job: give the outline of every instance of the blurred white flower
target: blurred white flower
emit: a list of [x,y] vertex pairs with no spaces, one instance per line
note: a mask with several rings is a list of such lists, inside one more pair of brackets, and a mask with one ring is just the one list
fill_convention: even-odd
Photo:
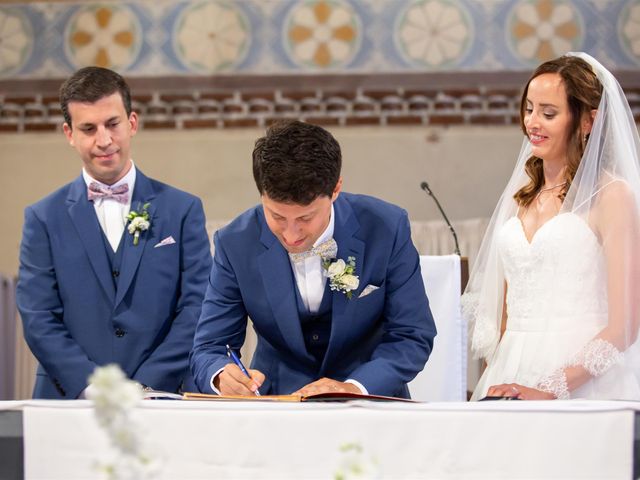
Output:
[[338,469],[334,475],[334,480],[372,480],[382,478],[380,467],[377,460],[373,457],[365,457],[363,447],[358,443],[347,443],[340,446],[340,451],[342,455],[341,461]]
[[127,378],[118,365],[112,364],[96,368],[94,372],[89,378],[89,385],[86,390],[86,397],[94,402],[94,413],[100,426],[104,429],[109,438],[111,448],[107,458],[97,463],[96,468],[105,474],[105,478],[112,480],[132,480],[156,478],[159,472],[160,463],[147,452],[142,444],[142,435],[130,416],[131,412],[138,404],[143,397],[143,390],[139,384]]

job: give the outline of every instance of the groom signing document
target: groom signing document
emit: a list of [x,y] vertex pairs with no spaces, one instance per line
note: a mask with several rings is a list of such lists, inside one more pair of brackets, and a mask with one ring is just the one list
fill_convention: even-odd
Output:
[[[215,257],[191,356],[191,365],[197,385],[202,392],[228,395],[291,394],[310,395],[327,392],[344,392],[409,397],[407,385],[423,368],[432,350],[436,331],[422,280],[418,254],[411,240],[407,213],[398,207],[372,197],[341,192],[341,147],[330,133],[318,126],[293,121],[272,126],[256,143],[253,155],[253,173],[262,203],[247,211],[214,235]],[[248,376],[226,356],[226,344],[238,351],[244,342],[247,318],[251,317],[258,339]]]

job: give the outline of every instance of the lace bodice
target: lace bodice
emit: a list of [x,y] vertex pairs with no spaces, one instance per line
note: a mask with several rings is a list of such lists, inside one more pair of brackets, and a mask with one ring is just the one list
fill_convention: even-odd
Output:
[[518,330],[564,330],[575,328],[575,320],[597,318],[598,323],[605,323],[607,310],[606,272],[602,248],[596,236],[585,221],[573,213],[563,213],[554,217],[541,226],[530,242],[526,238],[520,218],[513,217],[504,224],[498,236],[498,246],[508,287],[507,298],[508,328]]

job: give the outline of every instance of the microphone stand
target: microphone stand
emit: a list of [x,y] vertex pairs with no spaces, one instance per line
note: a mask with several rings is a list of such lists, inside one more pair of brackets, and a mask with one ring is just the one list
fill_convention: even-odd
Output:
[[439,202],[435,195],[434,195],[427,182],[423,181],[420,186],[434,201],[437,207],[445,221],[452,235],[454,240],[455,248],[454,253],[461,257],[461,255],[458,242],[457,235],[449,220]]

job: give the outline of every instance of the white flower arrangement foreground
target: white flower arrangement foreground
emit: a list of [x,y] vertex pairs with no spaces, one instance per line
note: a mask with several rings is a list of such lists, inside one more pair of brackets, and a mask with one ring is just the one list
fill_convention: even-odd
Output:
[[334,480],[377,480],[382,478],[381,466],[376,458],[369,455],[365,455],[364,450],[361,444],[356,442],[342,444],[339,448],[340,453],[342,454],[340,464],[337,470],[334,474]]
[[121,480],[128,479],[132,480],[156,478],[159,472],[159,463],[145,450],[142,440],[142,434],[132,420],[131,413],[143,397],[142,387],[137,383],[128,379],[118,365],[112,364],[101,367],[97,367],[89,378],[89,386],[86,391],[86,397],[94,402],[94,412],[98,422],[108,435],[111,448],[107,460],[97,462],[96,467],[108,480]]
[[351,299],[353,291],[357,289],[359,285],[359,277],[354,274],[356,265],[355,261],[355,257],[349,256],[346,263],[343,259],[332,260],[328,259],[323,260],[323,266],[326,271],[326,275],[329,279],[331,290],[344,292],[348,299]]

